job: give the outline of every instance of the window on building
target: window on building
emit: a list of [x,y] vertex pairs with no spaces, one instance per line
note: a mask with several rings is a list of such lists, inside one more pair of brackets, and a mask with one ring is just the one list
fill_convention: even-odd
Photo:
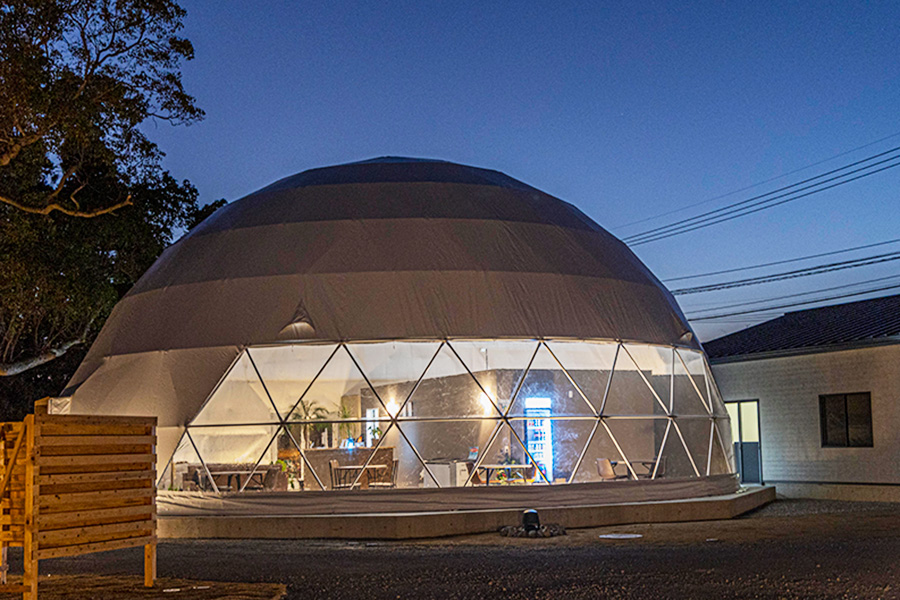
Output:
[[824,395],[820,396],[820,418],[822,441],[822,447],[873,447],[873,442],[870,392],[862,393]]

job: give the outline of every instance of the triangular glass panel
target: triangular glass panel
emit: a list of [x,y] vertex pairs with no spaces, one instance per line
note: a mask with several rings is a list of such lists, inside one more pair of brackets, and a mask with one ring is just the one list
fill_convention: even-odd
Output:
[[633,471],[639,479],[649,479],[652,475],[661,449],[667,426],[668,417],[650,419],[605,419],[604,423],[628,460]]
[[675,357],[673,348],[638,344],[624,344],[623,349],[628,353],[635,364],[639,367],[640,371],[663,405],[671,410],[671,398],[673,363]]
[[603,402],[609,377],[612,371],[618,345],[617,343],[573,342],[563,342],[553,341],[546,344],[562,365],[565,370],[598,413]]
[[[597,422],[597,418],[567,418],[563,417],[550,420],[551,430],[551,443],[548,454],[552,457],[553,475],[552,483],[557,484],[574,481],[573,475],[579,467],[579,460],[589,440],[594,426]],[[534,435],[527,426],[530,421],[526,419],[526,446],[529,441],[529,435]]]
[[306,421],[318,421],[336,419],[346,421],[340,432],[347,435],[347,443],[342,445],[355,447],[358,445],[371,446],[371,434],[367,439],[360,423],[367,417],[361,403],[362,396],[374,400],[370,409],[378,411],[382,405],[375,399],[364,377],[347,351],[342,345],[334,353],[302,395],[302,400],[284,417],[287,422]]
[[[416,449],[441,487],[464,487],[469,479],[480,453],[487,446],[498,420],[494,419],[473,419],[465,419],[430,421],[411,421],[401,420],[398,424]],[[437,487],[415,455],[407,456],[401,452],[398,487]],[[417,411],[424,404],[419,402],[414,405]],[[418,418],[420,414],[414,413],[411,418]]]
[[[295,423],[279,428],[273,443],[276,451],[274,457],[270,452],[260,463],[260,467],[267,470],[266,476],[261,482],[265,491],[295,491],[322,490],[326,489],[325,478],[328,471],[328,461],[335,451],[326,450],[328,438],[333,425],[328,423]],[[272,480],[271,485],[266,482]],[[305,451],[300,451],[301,446]]]
[[675,373],[673,389],[673,412],[676,416],[695,415],[709,415],[709,409],[707,403],[707,389],[703,366],[702,354],[681,349],[676,351],[675,364]]
[[546,345],[541,344],[521,382],[507,412],[510,418],[528,418],[532,414],[540,415],[547,418],[560,416],[581,417],[595,417],[596,414],[580,390],[573,382]]
[[[389,413],[397,415],[424,372],[441,346],[441,342],[385,342],[347,345],[347,349],[356,360],[377,395],[385,405]],[[448,349],[442,348],[446,355]],[[405,408],[403,413],[409,413]]]
[[[734,464],[733,446],[730,442],[730,435],[726,438],[720,437],[720,434],[727,425],[724,421],[717,419],[714,422],[715,432],[712,447],[712,458],[711,462],[710,475],[729,474],[735,472]],[[723,447],[727,450],[723,452]]]
[[571,480],[572,483],[583,483],[632,479],[628,468],[605,427],[598,421],[590,422],[590,427],[584,441],[585,447],[581,450],[583,454]]
[[302,397],[323,367],[338,347],[333,344],[324,345],[316,344],[285,344],[274,346],[256,347],[248,349],[263,381],[280,415],[285,418]]
[[706,365],[705,370],[709,384],[709,388],[713,411],[714,415],[723,417],[728,415],[728,412],[723,400],[720,392],[715,382],[710,373],[708,365]]
[[649,372],[641,372],[629,353],[623,345],[617,357],[614,370],[609,385],[609,391],[602,409],[603,415],[616,416],[646,416],[665,415],[666,412],[654,396],[653,392],[646,382],[653,374]]
[[[425,361],[428,365],[417,388],[400,412],[400,417],[455,418],[468,418],[499,417],[497,392],[499,383],[494,372],[482,372],[480,382],[474,378],[448,344],[444,344],[436,354],[432,351],[432,355]],[[389,392],[385,400],[390,406],[401,405],[415,383],[414,381],[395,392]]]
[[506,411],[523,375],[538,348],[538,341],[516,341],[494,340],[492,341],[451,341],[450,344],[484,389],[494,398],[501,411]]
[[[701,454],[701,445],[708,444],[709,428],[702,427],[705,421],[697,419],[695,424],[690,423],[696,419],[685,419],[672,422],[666,442],[659,455],[659,465],[656,478],[669,477],[697,477],[691,464],[691,458],[693,458],[697,467],[697,473],[706,474],[706,454]],[[680,430],[686,444],[690,444],[691,456],[689,457],[679,434]],[[705,434],[708,442],[702,442]]]
[[277,460],[276,447],[271,442],[278,428],[278,425],[255,425],[196,427],[188,427],[188,433],[207,468],[218,490],[222,492],[239,491],[252,472],[258,461],[269,463]]
[[531,428],[541,430],[531,436],[530,448],[527,453],[521,440],[525,440],[526,430],[529,425],[523,420],[508,424],[500,420],[496,435],[479,458],[472,480],[474,484],[490,485],[501,484],[543,484],[554,481],[552,446],[552,422],[547,419],[534,419]]
[[212,491],[202,463],[189,438],[183,433],[157,484],[159,490],[176,491]]
[[277,423],[279,419],[249,355],[244,351],[214,391],[206,403],[190,425],[221,425],[263,423]]
[[[708,456],[710,425],[710,418],[679,418],[674,421],[661,454],[659,470],[663,472],[663,477],[693,477],[697,475],[691,464],[691,457],[700,475],[705,475]],[[685,449],[685,444],[690,452],[690,458]],[[680,437],[684,438],[683,445]]]

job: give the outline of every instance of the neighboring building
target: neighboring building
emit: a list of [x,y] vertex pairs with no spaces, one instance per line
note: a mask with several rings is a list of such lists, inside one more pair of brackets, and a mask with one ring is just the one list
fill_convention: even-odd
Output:
[[732,420],[736,459],[746,481],[763,480],[787,496],[900,501],[900,299],[899,295],[795,312],[703,344]]

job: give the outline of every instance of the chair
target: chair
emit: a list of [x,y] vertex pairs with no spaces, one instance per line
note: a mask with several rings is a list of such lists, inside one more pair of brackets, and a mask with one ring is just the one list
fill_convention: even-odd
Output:
[[329,460],[329,466],[332,489],[349,489],[353,487],[353,482],[355,477],[356,471],[349,469],[341,469],[339,462],[335,459]]
[[384,471],[375,475],[375,479],[369,482],[369,487],[396,488],[398,466],[399,460],[395,458],[390,466],[390,472],[385,473]]
[[596,460],[599,477],[602,481],[611,481],[630,478],[627,474],[623,475],[616,473],[615,469],[610,460],[606,458],[599,458]]

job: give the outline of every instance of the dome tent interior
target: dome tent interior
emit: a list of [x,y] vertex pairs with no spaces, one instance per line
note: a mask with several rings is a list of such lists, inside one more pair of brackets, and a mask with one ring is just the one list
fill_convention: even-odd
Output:
[[165,252],[114,311],[67,389],[72,413],[152,414],[160,418],[161,489],[211,492],[355,490],[574,484],[622,479],[694,479],[734,473],[728,418],[702,352],[672,296],[627,247],[574,207],[498,172],[437,161],[389,158],[311,170],[289,177],[222,208]]

